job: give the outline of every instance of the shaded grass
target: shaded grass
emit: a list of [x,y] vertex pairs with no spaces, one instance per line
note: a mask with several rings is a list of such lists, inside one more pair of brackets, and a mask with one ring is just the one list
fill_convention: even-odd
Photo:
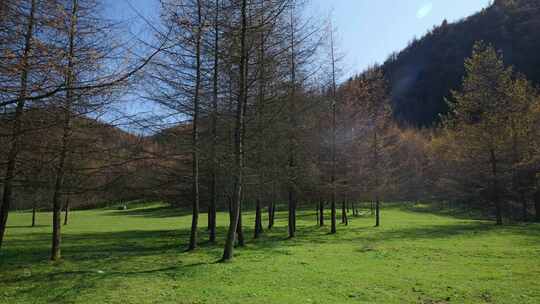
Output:
[[[287,240],[286,213],[278,213],[276,227],[257,240],[252,239],[253,213],[244,213],[246,247],[236,249],[234,263],[216,263],[221,256],[228,218],[226,212],[218,215],[218,244],[207,244],[206,229],[200,229],[201,245],[195,252],[184,252],[189,236],[190,214],[160,204],[127,210],[93,210],[72,212],[70,222],[63,230],[62,261],[54,263],[48,261],[50,237],[50,213],[38,213],[38,227],[24,227],[30,221],[31,213],[13,213],[10,218],[5,245],[0,254],[0,303],[331,303],[540,303],[540,225],[536,224],[497,227],[490,222],[463,219],[412,210],[395,205],[382,211],[382,227],[374,229],[372,217],[350,217],[350,226],[339,225],[337,235],[328,235],[328,227],[317,228],[314,211],[299,212],[297,239]],[[199,221],[203,227],[207,219],[203,214]]]

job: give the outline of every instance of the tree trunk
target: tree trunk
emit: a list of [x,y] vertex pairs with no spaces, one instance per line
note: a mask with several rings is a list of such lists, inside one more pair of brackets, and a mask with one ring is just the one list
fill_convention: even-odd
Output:
[[331,198],[331,234],[336,234],[336,195],[335,182],[336,176],[335,178],[336,164],[336,106],[335,101],[332,104],[332,123],[333,127],[332,136],[332,161],[331,184],[332,189]]
[[60,246],[61,242],[61,224],[60,226],[61,216],[60,196],[59,192],[55,191],[53,198],[53,230],[52,241],[51,256],[51,260],[56,261],[61,258]]
[[319,218],[320,216],[319,223],[320,227],[323,227],[324,225],[324,202],[325,201],[321,200],[319,202]]
[[207,213],[207,221],[208,219],[207,227],[207,231],[210,231],[211,229],[212,216],[211,213],[211,208],[210,204],[208,204]]
[[35,227],[36,221],[36,205],[34,202],[32,209],[32,222],[31,227]]
[[247,101],[246,79],[247,75],[247,52],[246,43],[247,21],[247,0],[241,0],[241,28],[240,41],[239,88],[237,107],[236,111],[234,155],[235,155],[235,186],[233,206],[234,214],[232,218],[227,235],[222,261],[227,261],[233,258],[234,242],[235,234],[240,223],[240,204],[242,193],[243,171],[243,147],[242,132],[244,124],[244,105]]
[[68,220],[69,208],[70,205],[69,196],[66,200],[65,207],[64,213],[65,211],[64,218],[64,226],[68,224]]
[[56,175],[53,197],[53,230],[51,254],[51,260],[56,261],[61,258],[61,253],[60,249],[61,241],[61,199],[67,159],[68,157],[69,143],[71,135],[71,123],[73,99],[73,92],[72,88],[74,80],[74,63],[75,59],[74,50],[74,44],[77,24],[78,4],[78,0],[73,0],[72,5],[71,20],[69,36],[69,43],[68,64],[66,76],[66,87],[68,88],[66,92],[66,99],[64,111],[64,123],[62,139],[62,143]]
[[[231,260],[233,257],[234,244],[236,240],[236,233],[239,220],[240,216],[240,212],[239,205],[236,201],[237,192],[241,191],[240,186],[235,185],[235,191],[234,198],[231,198],[229,206],[230,214],[230,223],[228,231],[225,245],[224,252],[222,259],[225,262]],[[236,182],[238,182],[238,178],[236,178]]]
[[341,220],[341,224],[345,224],[346,210],[346,205],[345,201],[342,201]]
[[[347,209],[345,213],[345,226],[348,226],[349,224],[349,214],[348,216],[349,209]],[[346,200],[345,202],[345,206],[348,206],[349,203]]]
[[318,227],[320,224],[320,219],[319,210],[320,206],[318,205],[321,203],[317,202],[316,206],[315,204],[315,208],[316,214],[315,212],[317,225]]
[[199,94],[201,83],[201,52],[202,26],[202,12],[201,1],[197,0],[197,31],[195,45],[196,76],[193,103],[194,103],[193,126],[192,134],[193,138],[193,150],[192,154],[193,160],[193,191],[192,214],[192,221],[189,246],[188,249],[190,251],[196,249],[197,245],[197,235],[199,212],[199,202],[200,198],[199,191],[199,133],[198,127],[199,105]]
[[238,240],[238,246],[240,247],[244,247],[245,245],[245,240],[243,232],[243,228],[242,219],[243,218],[242,213],[242,204],[240,204],[240,208],[238,224],[237,230]]
[[275,202],[271,201],[268,206],[268,229],[272,229],[274,224],[274,216],[275,206]]
[[260,200],[257,200],[256,205],[255,228],[254,226],[254,237],[256,240],[263,231],[262,224],[262,213]]
[[34,15],[36,8],[36,0],[32,0],[31,3],[30,13],[28,19],[28,26],[25,35],[25,46],[21,62],[22,72],[21,70],[19,100],[17,103],[13,119],[13,124],[12,131],[9,142],[9,150],[7,155],[6,164],[5,177],[3,183],[3,190],[2,203],[0,209],[0,247],[1,249],[7,223],[8,215],[12,199],[13,184],[13,180],[15,176],[17,159],[19,153],[22,129],[22,119],[24,112],[25,99],[27,95],[27,91],[29,68],[28,60],[32,47],[32,41],[34,22]]
[[[262,117],[263,105],[265,101],[266,91],[265,54],[265,41],[264,32],[262,29],[259,33],[258,55],[257,62],[258,60],[257,80],[258,86],[257,91],[256,114],[256,129],[262,129],[264,123]],[[261,197],[263,192],[264,184],[264,171],[261,169],[258,173],[257,193],[254,238],[258,238],[262,232],[263,234]],[[264,147],[263,137],[262,136],[257,144],[261,148],[256,150],[256,160],[258,164],[262,162],[263,155],[262,155]],[[259,24],[261,27],[264,23],[264,14],[261,14]],[[265,12],[264,1],[259,2],[261,6],[260,11]]]
[[293,206],[293,227],[295,233],[296,231],[296,218],[297,206],[298,202],[295,194],[295,198]]
[[375,206],[376,222],[375,227],[379,227],[380,225],[380,202],[378,196],[376,199]]
[[331,182],[332,191],[331,198],[331,234],[336,234],[336,187],[335,183],[336,179],[336,135],[337,131],[336,116],[336,104],[337,100],[336,87],[336,71],[335,66],[336,62],[335,57],[333,30],[331,28],[330,33],[330,41],[331,43],[330,48],[331,54],[332,76],[332,126],[331,153],[332,159]]
[[502,213],[502,205],[500,201],[499,192],[498,180],[497,159],[495,155],[495,152],[492,148],[490,151],[490,161],[491,165],[493,182],[492,194],[496,210],[496,223],[497,225],[501,225],[503,224]]
[[295,226],[294,205],[295,198],[294,195],[294,190],[289,189],[289,191],[288,196],[289,194],[288,205],[289,208],[288,213],[288,228],[289,238],[294,238],[295,236],[295,229],[294,224]]
[[336,206],[334,198],[333,198],[331,202],[331,233],[334,234],[336,233]]
[[295,133],[297,128],[296,107],[296,74],[295,33],[294,6],[291,10],[290,23],[291,39],[290,43],[291,51],[291,76],[289,104],[289,121],[290,125],[289,144],[289,188],[288,199],[289,211],[288,224],[289,238],[294,238],[296,230],[296,192],[296,135]]
[[219,5],[219,0],[215,0],[215,7],[214,30],[215,39],[214,42],[214,56],[213,79],[212,107],[211,124],[212,137],[211,158],[212,165],[211,174],[210,197],[210,201],[208,219],[209,241],[214,244],[216,237],[217,199],[217,170],[218,162],[216,152],[216,148],[218,144],[217,127],[218,100],[219,62],[219,12],[220,14]]
[[269,216],[268,219],[268,229],[269,229],[273,228],[275,219],[276,203],[276,184],[275,179],[272,184],[272,196],[271,201],[268,208],[269,208],[268,211]]

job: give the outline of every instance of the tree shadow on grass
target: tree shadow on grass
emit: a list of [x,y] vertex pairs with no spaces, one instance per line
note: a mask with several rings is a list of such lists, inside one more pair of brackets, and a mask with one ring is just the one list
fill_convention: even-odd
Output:
[[[533,238],[540,241],[540,224],[496,226],[490,222],[480,221],[467,221],[448,224],[432,225],[420,224],[416,226],[399,227],[385,226],[376,229],[362,217],[358,218],[361,224],[350,226],[339,225],[337,234],[329,234],[329,225],[320,228],[308,219],[314,216],[313,211],[302,211],[298,217],[299,227],[296,238],[288,239],[288,230],[286,226],[286,212],[277,214],[275,227],[271,230],[266,229],[259,239],[253,239],[253,230],[252,226],[253,214],[244,217],[244,236],[248,244],[247,249],[264,252],[268,254],[284,254],[287,247],[302,246],[311,243],[323,244],[327,243],[360,241],[365,242],[378,242],[398,240],[412,240],[451,238],[459,235],[473,237],[482,233],[495,232],[513,233]],[[188,227],[183,229],[167,230],[134,230],[115,232],[85,233],[63,233],[62,252],[64,259],[72,261],[87,261],[103,259],[111,260],[142,256],[157,255],[167,252],[173,254],[183,254],[187,246],[190,231]],[[26,234],[18,234],[15,239],[8,239],[0,254],[0,265],[5,264],[17,265],[40,262],[48,258],[50,242],[50,233],[40,233],[30,232]],[[207,241],[207,231],[202,226],[199,232],[199,251],[206,251],[219,258],[227,230],[226,226],[217,226],[218,243],[212,244]],[[153,217],[167,216],[180,210],[161,206],[160,207],[122,211],[127,216],[134,214]]]
[[[61,287],[50,300],[59,303],[70,297],[75,298],[77,293],[85,289],[97,288],[97,282],[106,278],[163,275],[176,279],[192,276],[203,267],[217,262],[221,257],[227,227],[219,226],[217,230],[218,240],[215,244],[208,243],[206,230],[202,227],[199,231],[200,244],[198,249],[193,252],[184,252],[189,239],[189,228],[170,230],[134,230],[115,232],[83,233],[67,233],[63,234],[62,253],[65,263],[51,264],[44,263],[49,257],[50,233],[35,233],[19,234],[16,239],[8,239],[0,252],[0,267],[7,275],[0,275],[0,284],[34,285],[49,281],[61,286],[68,282],[66,287]],[[362,219],[348,227],[339,224],[337,234],[329,234],[329,225],[321,227],[315,226],[315,220],[309,220],[313,215],[312,211],[299,213],[297,236],[293,239],[288,239],[288,230],[282,213],[277,217],[276,226],[270,230],[266,229],[260,238],[253,240],[252,213],[244,217],[244,234],[246,241],[246,247],[236,248],[239,259],[262,261],[261,256],[294,255],[293,249],[298,246],[307,246],[325,244],[357,244],[362,246],[389,241],[411,241],[435,239],[448,239],[456,237],[475,237],[487,233],[501,233],[518,235],[540,243],[540,224],[497,226],[490,222],[480,221],[458,221],[447,224],[419,224],[415,226],[398,227],[385,226],[374,228],[370,220]],[[152,211],[163,216],[163,208],[150,208],[143,216],[153,217]],[[35,265],[36,273],[26,275],[20,270],[28,268],[33,271]],[[29,288],[17,292],[39,292]],[[202,261],[194,263],[182,264],[193,259]]]
[[9,226],[9,225],[5,228],[8,229],[14,229],[25,228],[29,229],[36,228],[50,227],[50,225],[37,225],[33,226],[29,225],[15,225]]
[[[103,288],[97,285],[107,280],[122,279],[130,277],[150,277],[156,275],[167,274],[171,279],[175,279],[180,275],[184,274],[190,269],[209,264],[210,263],[195,263],[184,265],[177,265],[162,267],[129,271],[104,271],[104,272],[84,270],[70,271],[61,271],[46,273],[41,273],[13,278],[10,280],[1,280],[1,284],[16,284],[21,286],[18,290],[18,295],[27,294],[32,297],[47,298],[49,303],[74,303],[79,295],[85,290],[89,290]],[[44,282],[54,282],[55,287],[51,290],[36,289],[32,283],[42,283]]]

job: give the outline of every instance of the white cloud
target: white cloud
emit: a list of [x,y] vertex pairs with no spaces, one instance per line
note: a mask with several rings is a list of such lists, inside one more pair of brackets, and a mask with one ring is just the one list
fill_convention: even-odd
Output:
[[418,19],[422,19],[430,14],[433,8],[433,4],[431,2],[427,2],[429,3],[426,3],[418,10],[416,15]]

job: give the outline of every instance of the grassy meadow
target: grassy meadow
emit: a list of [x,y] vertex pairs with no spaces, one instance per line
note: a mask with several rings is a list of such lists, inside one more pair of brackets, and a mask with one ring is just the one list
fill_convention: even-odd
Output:
[[[540,224],[496,226],[491,222],[452,217],[409,206],[393,205],[382,209],[382,227],[373,228],[373,218],[368,215],[350,218],[350,226],[339,225],[337,235],[328,235],[329,227],[317,227],[314,210],[299,212],[297,239],[287,240],[286,213],[278,213],[276,227],[257,240],[252,239],[253,213],[244,213],[244,220],[247,245],[236,249],[233,263],[216,263],[221,256],[228,217],[226,213],[219,213],[218,245],[203,244],[194,252],[183,252],[189,237],[191,214],[160,204],[152,204],[126,210],[103,209],[71,212],[69,225],[63,227],[62,262],[48,262],[51,233],[51,213],[38,213],[36,227],[30,227],[31,212],[11,212],[4,246],[0,254],[0,303],[278,303],[540,303]],[[205,227],[200,231],[201,240],[207,240]],[[203,213],[199,222],[205,226],[207,217]]]

